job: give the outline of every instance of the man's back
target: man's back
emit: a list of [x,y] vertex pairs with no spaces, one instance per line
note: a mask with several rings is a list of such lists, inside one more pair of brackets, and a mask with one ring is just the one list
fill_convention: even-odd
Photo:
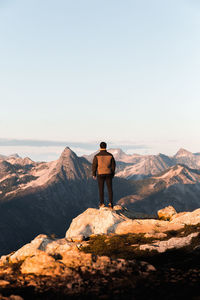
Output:
[[98,154],[96,154],[93,160],[93,167],[92,165],[93,176],[96,176],[96,172],[99,175],[110,175],[114,176],[115,170],[115,161],[113,155],[105,150],[101,150]]

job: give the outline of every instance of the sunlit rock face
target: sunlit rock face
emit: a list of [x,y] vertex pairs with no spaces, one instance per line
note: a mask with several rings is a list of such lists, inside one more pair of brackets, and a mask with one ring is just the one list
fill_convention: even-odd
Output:
[[19,272],[26,275],[30,274],[38,276],[46,276],[67,278],[72,282],[80,283],[84,280],[81,276],[81,273],[89,272],[93,275],[97,273],[104,276],[110,275],[117,276],[130,273],[132,269],[139,273],[148,269],[154,270],[153,265],[151,269],[148,263],[131,260],[131,261],[123,259],[111,259],[105,256],[95,256],[88,253],[80,252],[77,243],[69,242],[64,239],[53,239],[43,235],[39,235],[32,241],[29,244],[25,245],[13,254],[12,253],[6,256],[2,256],[0,260],[0,275],[10,272],[14,272],[7,266],[11,266],[17,264],[20,266]]
[[160,210],[156,213],[158,213],[158,218],[164,220],[171,220],[172,216],[178,213],[176,211],[172,206],[169,206],[165,208]]
[[[90,208],[73,220],[69,228],[66,233],[66,238],[58,239],[52,238],[42,234],[38,236],[29,243],[25,245],[17,251],[6,256],[2,256],[0,262],[0,268],[8,263],[15,264],[21,263],[20,271],[24,274],[33,273],[37,275],[53,276],[65,274],[71,277],[72,273],[71,267],[76,268],[80,267],[84,269],[87,266],[92,269],[99,270],[99,268],[103,270],[106,263],[106,268],[118,268],[119,263],[127,266],[126,261],[120,261],[113,262],[109,259],[100,257],[93,260],[92,254],[86,254],[79,251],[79,245],[76,240],[83,240],[91,236],[98,235],[121,234],[134,233],[132,234],[144,233],[146,238],[154,237],[158,240],[150,244],[146,244],[140,245],[140,250],[155,250],[159,252],[164,252],[170,249],[183,247],[190,244],[192,238],[197,236],[200,232],[195,232],[183,237],[171,238],[167,239],[167,232],[172,230],[177,231],[183,228],[185,224],[200,224],[200,209],[192,212],[187,212],[179,214],[174,214],[171,221],[167,221],[155,219],[150,219],[150,216],[140,214],[132,212],[120,206],[116,206],[113,210],[107,208],[97,209]],[[166,212],[169,208],[165,208]]]
[[140,250],[148,250],[152,251],[152,250],[162,253],[168,250],[182,248],[186,246],[190,245],[191,242],[193,238],[198,236],[199,234],[199,232],[194,232],[196,233],[192,233],[185,237],[173,238],[170,239],[165,241],[158,241],[151,244],[145,244],[140,246]]
[[93,234],[104,234],[115,233],[119,224],[126,221],[138,218],[150,218],[150,216],[146,214],[139,213],[132,211],[126,209],[118,205],[113,208],[115,209],[110,209],[106,207],[100,209],[90,208],[74,219],[71,224],[70,227],[66,233],[66,238],[70,240],[82,240],[88,237]]
[[[105,234],[114,233],[118,234],[137,233],[147,233],[151,234],[157,232],[163,233],[172,230],[179,230],[184,227],[185,224],[196,224],[200,223],[200,209],[198,209],[193,212],[184,213],[177,214],[173,207],[168,207],[163,209],[167,216],[166,220],[159,220],[155,217],[148,215],[135,213],[120,206],[116,206],[113,210],[108,209],[110,208],[94,209],[90,208],[74,219],[66,233],[66,239],[74,241],[80,241],[85,239],[94,234]],[[185,221],[184,218],[185,214],[186,216]],[[171,220],[169,222],[169,215]]]
[[190,212],[184,212],[178,213],[172,216],[171,219],[171,223],[176,224],[181,224],[181,223],[185,225],[195,225],[200,223],[200,208]]

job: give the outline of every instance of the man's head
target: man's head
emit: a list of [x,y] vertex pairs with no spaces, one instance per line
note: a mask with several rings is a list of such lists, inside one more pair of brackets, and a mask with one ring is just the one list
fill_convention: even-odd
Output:
[[107,148],[107,144],[105,142],[101,142],[100,145],[100,149],[106,149]]

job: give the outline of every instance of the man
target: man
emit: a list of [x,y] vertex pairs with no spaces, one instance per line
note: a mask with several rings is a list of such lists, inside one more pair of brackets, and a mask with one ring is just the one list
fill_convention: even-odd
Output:
[[105,142],[101,142],[100,145],[100,152],[94,156],[92,167],[92,171],[93,179],[98,180],[100,203],[99,208],[104,207],[105,207],[104,202],[104,185],[105,181],[106,181],[109,198],[109,206],[112,210],[113,206],[113,200],[112,179],[113,179],[115,172],[115,160],[112,154],[108,152],[107,153],[106,147],[107,149],[107,145]]

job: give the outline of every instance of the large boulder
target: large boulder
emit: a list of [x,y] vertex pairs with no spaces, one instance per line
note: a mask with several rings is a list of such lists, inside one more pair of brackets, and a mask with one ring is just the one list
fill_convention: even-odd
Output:
[[171,220],[172,216],[173,216],[178,213],[176,211],[174,208],[175,207],[169,206],[167,207],[166,207],[162,209],[161,209],[157,212],[158,216],[159,219],[163,220],[167,220],[167,221]]
[[115,209],[110,209],[106,207],[99,209],[89,208],[81,214],[74,219],[73,220],[69,228],[66,233],[66,239],[74,241],[80,241],[88,237],[93,234],[103,234],[116,233],[117,226],[121,223],[134,219],[140,218],[141,219],[148,218],[152,217],[149,215],[130,211],[125,208],[118,205],[113,208]]
[[39,251],[34,254],[36,255],[29,256],[25,259],[21,266],[20,270],[22,274],[31,274],[48,276],[52,276],[61,275],[63,272],[63,266],[62,262],[55,260],[53,256],[49,255],[43,251]]
[[73,245],[75,244],[69,242],[64,239],[53,239],[44,234],[40,234],[33,240],[29,243],[25,245],[15,252],[5,256],[2,256],[0,260],[0,265],[9,262],[14,264],[24,260],[27,258],[38,256],[45,252],[46,254],[53,255],[56,253],[60,253],[61,255],[67,251],[77,246]]

